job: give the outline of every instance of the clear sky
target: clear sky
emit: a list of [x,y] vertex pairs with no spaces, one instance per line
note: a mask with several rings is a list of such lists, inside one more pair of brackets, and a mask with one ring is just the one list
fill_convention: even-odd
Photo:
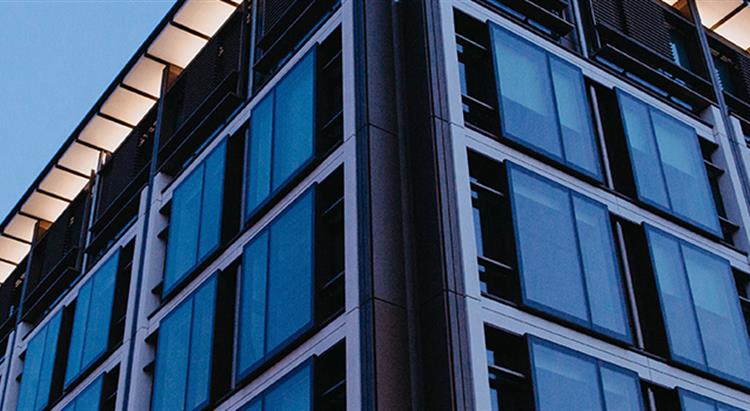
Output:
[[54,154],[172,5],[175,0],[0,0],[0,220],[1,222]]

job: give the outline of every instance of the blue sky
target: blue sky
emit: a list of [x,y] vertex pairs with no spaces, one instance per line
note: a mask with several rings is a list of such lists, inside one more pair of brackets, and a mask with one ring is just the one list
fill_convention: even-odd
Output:
[[64,141],[71,133],[132,55],[173,4],[174,0],[0,0],[0,222],[5,217]]

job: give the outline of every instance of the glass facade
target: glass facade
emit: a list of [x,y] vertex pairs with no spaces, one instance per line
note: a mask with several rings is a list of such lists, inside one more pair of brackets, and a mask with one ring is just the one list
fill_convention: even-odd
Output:
[[[684,2],[653,0],[493,0],[384,2],[355,0],[281,1],[189,0],[179,2],[131,61],[0,228],[0,410],[238,410],[249,411],[395,409],[733,411],[750,408],[750,263],[748,145],[734,137],[750,128],[750,56],[708,33],[715,54],[709,55]],[[717,71],[727,95],[720,101],[711,72]]]

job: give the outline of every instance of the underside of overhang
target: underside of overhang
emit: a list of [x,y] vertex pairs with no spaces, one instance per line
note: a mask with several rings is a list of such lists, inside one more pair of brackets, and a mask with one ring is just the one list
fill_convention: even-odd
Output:
[[97,170],[105,154],[113,152],[157,102],[160,95],[163,71],[166,66],[186,67],[240,4],[240,0],[187,0],[178,2],[148,38],[50,162],[10,213],[0,224],[0,282],[4,281],[24,259],[30,250],[37,223],[52,224],[71,202],[87,185]]

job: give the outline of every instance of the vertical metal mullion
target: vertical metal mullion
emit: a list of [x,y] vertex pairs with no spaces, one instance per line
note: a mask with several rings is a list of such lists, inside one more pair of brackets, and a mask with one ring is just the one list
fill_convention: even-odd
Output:
[[[123,409],[128,409],[132,370],[136,339],[136,335],[139,315],[141,290],[143,286],[143,278],[145,271],[145,257],[147,249],[147,241],[154,187],[155,177],[158,172],[157,164],[164,113],[170,70],[170,66],[166,65],[162,72],[161,89],[160,98],[157,104],[156,123],[153,139],[151,159],[149,167],[148,184],[146,189],[145,212],[143,219],[141,232],[139,235],[141,244],[140,245],[137,274],[135,278],[136,282],[133,306],[134,308],[129,337],[123,337],[128,339],[128,351],[127,364],[125,368]],[[126,317],[128,311],[126,301]]]
[[578,45],[581,47],[580,52],[584,58],[589,58],[589,52],[588,45],[586,37],[586,32],[583,25],[583,19],[580,8],[579,0],[569,0],[568,3],[572,14],[574,19],[574,23],[576,27],[576,31],[578,36]]
[[19,326],[22,322],[23,306],[27,291],[29,278],[29,274],[32,264],[35,248],[39,240],[39,220],[37,220],[32,238],[32,245],[26,259],[26,265],[23,275],[22,287],[17,310],[16,311],[16,318],[12,336],[8,342],[10,345],[10,351],[6,360],[6,369],[3,380],[3,387],[0,400],[0,405],[4,406],[5,396],[7,389],[8,383],[14,351],[17,336],[19,332]]
[[740,143],[744,144],[744,138],[741,142],[733,127],[728,107],[726,103],[718,74],[711,53],[704,27],[697,7],[696,0],[686,0],[698,34],[700,47],[709,73],[708,73],[714,90],[715,98],[718,103],[721,116],[728,137],[730,141],[730,146],[735,166],[738,171],[741,189],[745,200],[745,207],[750,209],[750,183],[748,180],[748,171],[742,161],[742,155],[739,145]]
[[606,142],[604,127],[601,116],[602,114],[599,105],[599,96],[594,85],[589,85],[590,96],[592,112],[595,122],[597,138],[600,146],[599,154],[601,158],[605,180],[608,188],[613,189],[615,187],[611,163],[610,163],[608,154],[609,152]]
[[621,254],[623,271],[625,275],[625,283],[630,305],[630,313],[635,331],[637,348],[641,349],[645,349],[645,343],[643,335],[642,325],[640,321],[638,306],[632,277],[633,273],[630,269],[627,247],[625,245],[625,238],[621,222],[617,221],[616,224],[616,231],[618,243],[618,247]]

